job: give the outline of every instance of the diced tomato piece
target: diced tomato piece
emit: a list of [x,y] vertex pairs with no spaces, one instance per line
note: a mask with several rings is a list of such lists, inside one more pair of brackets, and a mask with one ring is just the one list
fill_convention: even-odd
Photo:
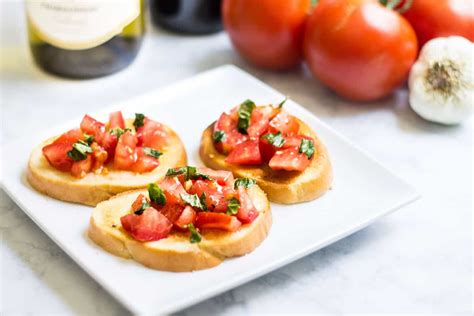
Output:
[[231,216],[223,213],[203,212],[199,212],[196,218],[195,223],[196,227],[203,229],[217,229],[229,231],[236,231],[241,226],[241,222],[234,216]]
[[310,165],[310,161],[305,154],[299,153],[299,149],[295,147],[286,149],[278,150],[272,158],[269,163],[270,168],[275,170],[298,171],[302,171]]
[[269,131],[273,133],[281,132],[284,135],[290,135],[297,134],[299,130],[299,123],[295,117],[285,112],[280,112],[270,121],[269,126]]
[[[179,204],[171,203],[167,201],[167,203],[163,206],[157,206],[158,211],[165,216],[169,221],[173,223],[178,220],[178,219],[182,213],[185,207],[183,205]],[[152,201],[152,206],[155,206],[153,202]]]
[[121,223],[123,228],[135,239],[139,241],[155,241],[167,237],[172,229],[172,223],[162,214],[153,208],[148,208],[140,215],[132,213],[121,217]]
[[95,142],[94,141],[91,145],[91,149],[93,150],[94,163],[92,168],[92,172],[97,170],[101,171],[105,163],[108,159],[108,154],[106,150]]
[[196,218],[197,214],[195,210],[190,206],[189,205],[185,207],[180,216],[175,222],[174,224],[181,229],[186,229],[186,225],[193,223]]
[[239,220],[243,223],[245,224],[250,223],[252,223],[259,214],[245,188],[241,186],[238,187],[238,192],[240,204],[240,207],[237,214],[236,215]]
[[80,125],[80,127],[83,132],[88,134],[94,136],[95,141],[97,141],[100,145],[105,131],[105,125],[102,123],[96,120],[88,115],[85,115]]
[[269,124],[270,120],[274,115],[276,109],[270,106],[261,107],[255,108],[252,112],[250,123],[247,132],[250,137],[258,137],[262,135],[267,131]]
[[112,160],[115,154],[116,148],[118,141],[118,139],[116,135],[114,135],[107,131],[103,133],[100,137],[100,144],[106,151],[108,155],[108,160]]
[[149,200],[143,194],[139,194],[134,202],[133,201],[132,207],[132,211],[137,211],[141,209],[144,203],[145,203]]
[[67,154],[72,148],[72,143],[54,143],[45,146],[42,149],[43,154],[50,164],[50,165],[59,170],[67,172],[71,170],[74,160],[67,156]]
[[164,192],[166,199],[167,203],[176,204],[181,204],[183,203],[181,198],[180,195],[186,193],[186,192],[180,181],[175,177],[165,177],[165,178],[162,182],[158,184],[159,186]]
[[130,170],[133,166],[137,159],[137,155],[136,150],[137,139],[135,135],[128,131],[123,133],[119,140],[115,149],[114,164],[114,168],[121,170]]
[[109,130],[113,129],[114,128],[118,128],[125,129],[125,122],[123,118],[121,110],[116,112],[113,112],[109,114],[109,121],[108,126]]
[[153,148],[156,149],[160,149],[164,147],[167,143],[167,133],[164,128],[161,124],[157,122],[147,118],[144,119],[144,125],[138,128],[137,133],[138,143],[140,146]]
[[231,115],[226,113],[222,113],[219,119],[214,125],[213,132],[219,131],[223,131],[226,135],[224,140],[220,142],[214,143],[216,149],[221,153],[226,154],[230,152],[236,145],[241,143],[247,140],[249,137],[238,132],[237,127],[237,121],[232,119]]
[[277,148],[268,142],[268,140],[264,138],[261,138],[259,142],[259,147],[262,158],[262,161],[267,162],[272,158],[278,148]]
[[234,182],[234,178],[232,172],[223,170],[214,170],[209,168],[203,167],[198,167],[198,171],[201,173],[208,175],[212,178],[216,180],[218,184],[228,186],[232,186]]
[[227,205],[228,203],[225,196],[221,186],[208,180],[196,180],[193,184],[189,190],[190,194],[197,194],[200,198],[204,192],[206,199],[206,204],[208,209],[212,211],[221,212],[225,212],[227,209]]
[[85,176],[86,174],[92,170],[93,162],[93,156],[90,154],[88,154],[86,159],[74,162],[71,168],[71,173],[74,177],[81,178]]
[[158,159],[148,155],[144,152],[142,147],[138,147],[136,150],[137,155],[137,159],[135,163],[132,165],[131,170],[132,171],[139,173],[149,172],[153,170],[157,167],[159,166],[159,161]]
[[293,136],[288,136],[284,137],[285,141],[285,142],[282,147],[283,148],[288,148],[295,147],[299,148],[299,147],[301,144],[302,139],[314,140],[313,138],[308,136],[302,135],[295,135]]
[[260,153],[259,144],[259,140],[257,139],[255,140],[249,140],[237,145],[226,158],[226,162],[234,164],[245,165],[257,165],[262,163],[262,158]]
[[67,132],[63,134],[59,137],[53,142],[54,144],[59,143],[71,143],[71,144],[83,139],[83,135],[82,131],[78,128],[76,129],[72,129]]

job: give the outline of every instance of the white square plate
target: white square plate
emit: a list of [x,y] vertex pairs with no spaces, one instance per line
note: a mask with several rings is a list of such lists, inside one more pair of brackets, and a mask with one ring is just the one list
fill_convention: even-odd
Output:
[[[334,188],[321,198],[312,202],[288,206],[272,204],[274,223],[267,239],[251,254],[241,257],[227,260],[219,266],[211,269],[189,273],[174,273],[151,270],[131,260],[123,260],[104,251],[91,242],[86,235],[91,208],[55,200],[34,191],[25,180],[25,170],[31,149],[42,140],[79,124],[80,118],[58,127],[17,141],[4,147],[4,153],[16,153],[4,157],[3,182],[4,189],[32,219],[68,254],[99,283],[132,312],[160,314],[176,311],[249,281],[298,259],[361,229],[381,217],[416,199],[418,195],[412,188],[299,105],[290,100],[285,105],[286,109],[311,125],[328,148],[334,170]],[[283,95],[234,66],[222,66],[168,87],[127,101],[92,115],[104,121],[111,109],[121,109],[126,117],[131,117],[136,112],[142,112],[173,127],[185,142],[190,165],[202,165],[198,155],[198,149],[201,131],[223,111],[249,98],[258,104],[277,103],[283,99]]]

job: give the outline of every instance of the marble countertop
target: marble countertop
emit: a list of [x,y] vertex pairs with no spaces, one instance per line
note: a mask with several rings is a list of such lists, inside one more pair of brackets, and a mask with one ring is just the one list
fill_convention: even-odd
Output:
[[[137,61],[125,71],[106,78],[86,81],[65,80],[47,75],[34,66],[27,45],[25,21],[22,3],[17,1],[1,1],[1,53],[0,57],[1,113],[1,144],[43,128],[160,87],[222,64],[235,64],[289,96],[351,139],[415,187],[422,195],[421,199],[365,229],[317,252],[256,280],[182,311],[183,315],[282,313],[472,313],[472,120],[459,127],[445,127],[425,122],[408,108],[406,89],[401,89],[392,96],[371,104],[350,103],[338,97],[312,78],[304,67],[288,72],[276,73],[255,68],[244,61],[234,52],[225,33],[196,37],[175,35],[150,28]],[[0,312],[5,315],[26,313],[104,315],[128,314],[126,310],[120,305],[77,265],[22,212],[4,192],[0,189],[0,267],[1,271]]]

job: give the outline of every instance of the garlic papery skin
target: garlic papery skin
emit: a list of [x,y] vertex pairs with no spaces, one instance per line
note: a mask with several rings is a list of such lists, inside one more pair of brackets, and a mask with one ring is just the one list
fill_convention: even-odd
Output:
[[457,124],[468,118],[472,112],[474,105],[474,62],[474,44],[463,37],[454,36],[442,38],[436,38],[427,42],[421,51],[418,59],[412,67],[409,77],[409,102],[412,109],[424,119],[443,124]]

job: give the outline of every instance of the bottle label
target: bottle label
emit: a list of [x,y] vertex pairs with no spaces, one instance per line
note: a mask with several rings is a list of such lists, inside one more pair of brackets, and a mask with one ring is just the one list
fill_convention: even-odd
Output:
[[80,50],[95,47],[107,41],[116,35],[122,32],[123,28],[137,18],[140,13],[140,0],[26,0],[26,10],[29,21],[41,39],[57,47],[72,50]]

